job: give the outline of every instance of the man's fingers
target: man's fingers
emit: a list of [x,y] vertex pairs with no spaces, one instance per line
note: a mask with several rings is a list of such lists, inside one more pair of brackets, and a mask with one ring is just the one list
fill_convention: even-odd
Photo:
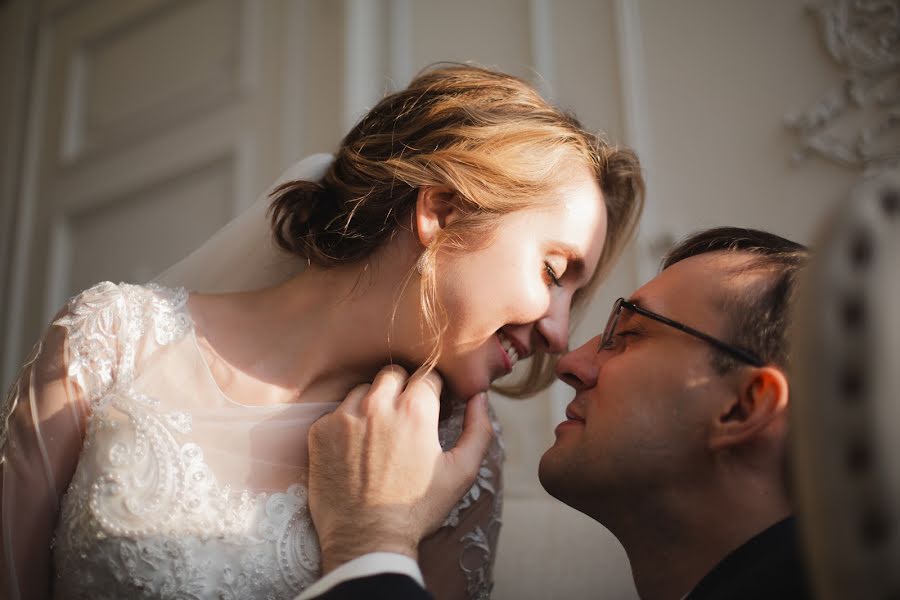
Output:
[[443,383],[441,378],[433,368],[424,375],[416,374],[408,381],[404,395],[404,399],[408,401],[415,401],[419,398],[424,397],[430,397],[439,400],[441,394]]
[[[440,397],[443,383],[440,376],[432,369],[426,375],[414,375],[409,381],[404,392],[397,401],[397,409],[406,407],[408,414],[419,414],[429,422],[433,421],[436,428],[440,412]],[[409,412],[411,408],[415,412]]]
[[371,388],[371,384],[359,384],[351,390],[340,405],[337,410],[345,412],[354,415],[360,415],[362,401]]
[[379,403],[384,402],[389,406],[393,406],[394,401],[400,394],[403,390],[409,375],[404,368],[397,365],[388,365],[379,371],[372,383],[372,390],[371,388],[365,402],[370,402]]
[[493,429],[487,409],[487,398],[485,393],[480,393],[468,401],[464,421],[463,430],[455,447],[446,453],[454,470],[450,476],[458,479],[453,483],[464,489],[472,483],[487,452],[493,437]]

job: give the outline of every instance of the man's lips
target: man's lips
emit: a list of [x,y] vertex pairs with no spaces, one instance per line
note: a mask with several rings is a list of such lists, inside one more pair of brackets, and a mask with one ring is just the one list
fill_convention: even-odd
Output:
[[565,415],[567,419],[572,420],[584,422],[585,418],[577,411],[574,405],[574,402],[570,402],[567,406],[565,410]]
[[557,437],[562,430],[573,427],[580,427],[584,425],[584,418],[574,410],[572,404],[567,406],[565,413],[566,415],[566,420],[558,424],[554,431]]
[[584,421],[578,420],[568,419],[563,421],[557,425],[554,431],[555,435],[559,436],[561,432],[568,429],[581,427],[584,425]]

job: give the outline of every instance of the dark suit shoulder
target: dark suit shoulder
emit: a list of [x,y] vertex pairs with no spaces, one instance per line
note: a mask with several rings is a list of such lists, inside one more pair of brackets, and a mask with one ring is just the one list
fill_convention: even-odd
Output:
[[722,560],[711,572],[706,575],[688,596],[686,600],[758,600],[762,598],[769,600],[806,600],[811,598],[806,579],[806,572],[801,555],[793,517],[775,524],[751,539]]
[[399,574],[387,573],[349,580],[334,587],[325,593],[315,598],[319,600],[357,600],[361,599],[372,600],[433,600],[433,596],[421,587],[415,580],[408,576]]

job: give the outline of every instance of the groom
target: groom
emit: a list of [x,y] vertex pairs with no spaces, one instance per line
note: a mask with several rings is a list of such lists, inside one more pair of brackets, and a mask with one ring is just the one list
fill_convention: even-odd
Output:
[[[767,598],[809,598],[796,547],[787,465],[788,407],[788,319],[798,276],[809,256],[805,247],[765,232],[723,227],[696,234],[669,251],[660,274],[626,300],[617,300],[602,335],[560,358],[556,374],[576,391],[551,447],[540,460],[539,478],[548,493],[606,526],[619,539],[628,554],[637,590],[643,599]],[[300,597],[327,600],[349,598],[428,598],[415,560],[418,541],[437,526],[473,480],[491,435],[483,394],[468,402],[465,431],[455,449],[443,454],[435,436],[441,380],[434,376],[409,379],[397,368],[382,371],[370,387],[355,389],[336,412],[320,420],[310,433],[310,505],[322,545],[325,577]]]

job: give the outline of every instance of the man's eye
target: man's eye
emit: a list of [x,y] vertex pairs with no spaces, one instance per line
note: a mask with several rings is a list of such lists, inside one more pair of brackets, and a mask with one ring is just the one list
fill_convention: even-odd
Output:
[[616,332],[599,348],[602,350],[611,350],[620,348],[627,344],[629,339],[637,338],[641,335],[640,331],[633,329]]
[[615,346],[616,340],[614,335],[605,341],[601,343],[600,347],[599,347],[598,351],[607,350],[612,350]]
[[558,287],[562,287],[559,277],[549,262],[545,261],[544,265],[545,267],[545,272],[548,277],[548,286],[552,284]]

